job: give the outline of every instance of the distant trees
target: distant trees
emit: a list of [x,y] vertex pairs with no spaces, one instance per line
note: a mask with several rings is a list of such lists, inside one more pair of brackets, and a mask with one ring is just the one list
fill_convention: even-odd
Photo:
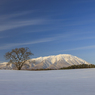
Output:
[[79,65],[72,65],[68,67],[64,67],[60,69],[74,69],[87,68],[95,68],[95,65],[93,64],[81,64]]
[[13,48],[11,52],[7,52],[5,55],[5,57],[8,61],[9,59],[8,65],[13,64],[14,64],[17,69],[20,70],[21,70],[21,69],[24,65],[28,65],[26,63],[26,61],[30,59],[30,57],[29,56],[34,54],[32,53],[31,52],[29,49],[30,48],[15,48],[14,50]]

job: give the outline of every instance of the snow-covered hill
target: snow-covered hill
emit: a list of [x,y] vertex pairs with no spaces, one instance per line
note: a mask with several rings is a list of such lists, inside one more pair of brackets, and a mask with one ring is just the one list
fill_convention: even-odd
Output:
[[[67,54],[58,54],[60,55],[55,55],[51,56],[41,57],[30,59],[28,63],[26,63],[30,65],[29,69],[58,69],[63,67],[67,67],[71,65],[87,64],[89,64],[89,63],[75,56],[74,56]],[[2,63],[1,65],[0,63],[0,68],[5,68],[10,69],[8,68],[12,69],[12,65],[8,66],[7,67],[6,63]]]

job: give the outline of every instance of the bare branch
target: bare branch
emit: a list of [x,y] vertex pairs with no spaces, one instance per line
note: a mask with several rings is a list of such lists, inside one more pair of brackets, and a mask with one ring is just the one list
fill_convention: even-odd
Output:
[[30,52],[32,51],[28,50],[30,49],[26,47],[27,48],[16,48],[11,50],[13,51],[9,52],[8,52],[4,55],[7,60],[9,60],[8,64],[10,64],[10,63],[15,65],[15,66],[19,71],[23,66],[24,64],[25,66],[26,61],[30,59],[30,57],[29,56],[34,54]]

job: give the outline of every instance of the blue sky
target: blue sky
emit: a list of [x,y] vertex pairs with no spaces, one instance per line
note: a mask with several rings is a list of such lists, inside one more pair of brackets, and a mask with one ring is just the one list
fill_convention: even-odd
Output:
[[95,63],[95,0],[0,0],[0,62],[2,62],[6,61],[4,57],[4,54],[9,51],[10,51],[14,48],[25,47],[29,47],[29,48],[34,55],[35,56],[31,56],[31,58],[36,58],[36,57],[53,55],[62,54],[70,54],[81,58],[93,64]]

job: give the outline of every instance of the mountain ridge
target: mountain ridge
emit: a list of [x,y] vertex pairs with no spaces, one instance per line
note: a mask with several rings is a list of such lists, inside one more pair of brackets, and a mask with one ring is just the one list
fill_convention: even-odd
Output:
[[68,54],[60,54],[58,55],[54,55],[42,57],[38,57],[38,58],[31,59],[31,62],[29,63],[33,64],[32,60],[33,61],[36,61],[34,62],[35,66],[33,67],[31,68],[33,69],[47,69],[45,68],[52,69],[58,69],[63,67],[67,67],[71,65],[87,64],[91,64],[82,59],[72,55]]

